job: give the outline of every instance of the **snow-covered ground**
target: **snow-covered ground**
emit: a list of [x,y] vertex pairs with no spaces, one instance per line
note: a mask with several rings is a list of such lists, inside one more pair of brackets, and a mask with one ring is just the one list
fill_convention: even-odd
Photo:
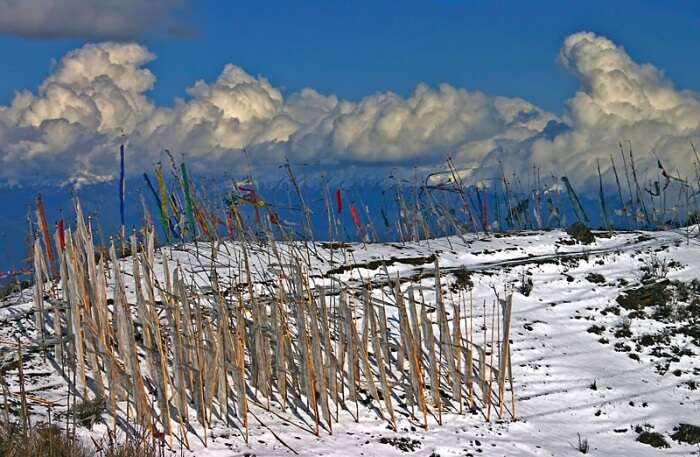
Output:
[[[700,455],[700,447],[674,440],[674,428],[682,424],[700,425],[700,285],[691,282],[700,279],[700,241],[682,231],[600,234],[592,245],[573,243],[570,236],[560,231],[522,233],[509,235],[470,235],[406,244],[352,244],[342,251],[320,242],[308,249],[301,245],[280,245],[283,250],[297,249],[307,255],[312,267],[309,275],[316,286],[330,284],[331,276],[349,285],[369,280],[381,283],[388,275],[433,283],[429,276],[436,255],[448,288],[457,278],[450,273],[469,270],[476,315],[490,314],[495,290],[513,289],[512,359],[517,419],[495,417],[488,423],[481,413],[444,413],[442,426],[432,417],[426,431],[413,419],[398,413],[398,431],[392,431],[387,422],[368,408],[361,409],[358,422],[344,410],[331,435],[323,429],[319,438],[310,433],[308,418],[269,412],[251,403],[249,444],[243,442],[240,430],[216,426],[210,431],[207,448],[194,434],[189,440],[193,450],[183,454],[214,457],[235,455],[376,456],[405,455],[472,456],[550,456],[579,455],[579,438],[589,440],[589,455],[612,456]],[[24,372],[31,397],[57,402],[51,410],[60,423],[65,404],[67,385],[51,358],[30,350],[35,333],[31,290],[7,298],[0,307],[0,356],[11,391],[17,389],[16,338],[26,347]],[[200,243],[197,249],[192,245],[163,248],[156,256],[156,275],[162,276],[159,259],[164,255],[181,265],[203,291],[208,286],[212,268],[235,284],[240,248],[234,244],[220,245],[215,259],[211,257],[211,246]],[[266,246],[259,246],[251,257],[257,288],[275,276],[275,263]],[[670,447],[658,448],[637,441],[653,432],[661,434]],[[33,403],[33,420],[49,420],[45,406]],[[105,417],[105,422],[81,433],[100,436],[112,420]],[[123,259],[124,270],[129,271],[129,259]],[[650,306],[643,306],[651,292]]]

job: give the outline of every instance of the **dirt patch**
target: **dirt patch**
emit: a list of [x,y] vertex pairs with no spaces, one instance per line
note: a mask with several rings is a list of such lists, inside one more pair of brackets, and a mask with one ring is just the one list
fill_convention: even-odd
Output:
[[596,273],[590,273],[584,278],[588,281],[595,284],[603,284],[607,281],[603,275]]
[[421,447],[422,445],[420,441],[406,437],[391,438],[383,437],[378,441],[382,444],[387,444],[392,446],[404,452],[413,452]]
[[332,250],[347,249],[353,247],[350,244],[342,242],[323,242],[319,244],[321,245],[320,246],[325,249]]
[[382,259],[360,263],[341,266],[327,271],[324,276],[327,277],[336,274],[340,274],[359,268],[363,268],[371,270],[377,269],[384,265],[390,266],[396,264],[406,264],[414,266],[422,265],[435,262],[436,257],[435,253],[428,256],[414,257],[401,257],[403,258],[392,257],[386,260]]
[[605,327],[603,326],[593,325],[586,330],[588,331],[586,332],[595,334],[600,335],[605,331]]

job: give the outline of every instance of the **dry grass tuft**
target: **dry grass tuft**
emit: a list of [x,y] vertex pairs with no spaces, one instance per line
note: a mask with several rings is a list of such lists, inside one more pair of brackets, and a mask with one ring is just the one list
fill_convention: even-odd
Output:
[[0,426],[0,457],[161,457],[162,453],[157,445],[144,437],[136,439],[132,438],[120,443],[114,443],[111,439],[109,445],[103,446],[98,442],[96,451],[92,446],[87,445],[79,439],[71,437],[63,430],[56,426],[43,425],[34,428],[25,434],[19,425],[12,424],[8,426]]

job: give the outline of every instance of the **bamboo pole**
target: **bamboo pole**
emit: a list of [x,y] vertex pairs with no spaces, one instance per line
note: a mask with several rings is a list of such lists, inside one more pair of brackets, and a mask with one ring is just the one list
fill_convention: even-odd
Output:
[[[423,425],[426,430],[428,429],[427,414],[427,408],[424,391],[425,389],[423,377],[420,352],[412,333],[405,307],[402,293],[400,287],[400,283],[397,277],[394,287],[397,307],[399,314],[400,329],[406,344],[406,350],[409,357],[409,365],[414,398],[423,416]],[[431,388],[433,391],[433,400],[437,400],[436,406],[440,412],[439,384],[439,380],[434,377],[431,380]],[[431,362],[431,370],[434,366]],[[436,361],[433,356],[432,362]],[[425,338],[429,338],[428,333]],[[433,374],[437,374],[437,369]]]

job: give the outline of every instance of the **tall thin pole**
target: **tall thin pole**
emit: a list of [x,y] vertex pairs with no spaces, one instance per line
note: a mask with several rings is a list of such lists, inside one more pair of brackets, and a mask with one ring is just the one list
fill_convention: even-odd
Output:
[[120,169],[119,192],[120,214],[121,231],[122,249],[123,251],[126,242],[125,237],[125,149],[124,144],[120,144]]

